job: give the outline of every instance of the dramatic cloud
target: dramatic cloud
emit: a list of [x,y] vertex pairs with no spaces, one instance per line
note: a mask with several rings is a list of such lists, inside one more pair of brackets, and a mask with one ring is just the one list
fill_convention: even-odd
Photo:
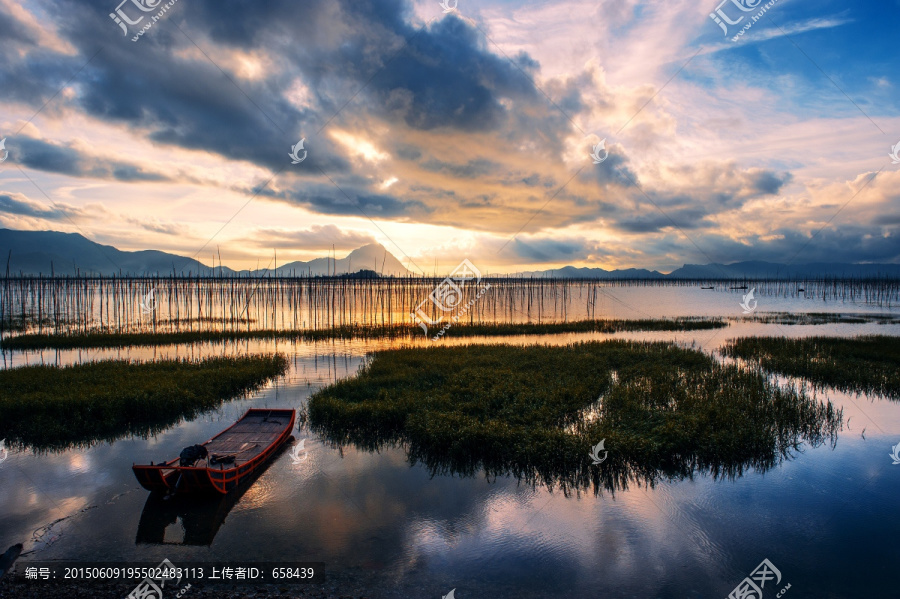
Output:
[[341,250],[352,250],[364,245],[375,243],[375,238],[367,232],[342,230],[332,224],[322,226],[314,226],[304,230],[261,229],[256,232],[250,242],[259,247],[264,248],[310,250],[318,250],[331,247]]
[[[392,241],[426,263],[518,238],[494,259],[497,265],[564,264],[650,267],[711,259],[721,261],[832,250],[852,260],[894,259],[897,189],[893,165],[864,187],[865,178],[884,167],[887,149],[900,135],[900,102],[891,83],[900,80],[897,64],[871,58],[890,55],[886,25],[861,6],[838,14],[829,8],[780,4],[773,14],[782,30],[760,22],[737,44],[725,43],[707,8],[687,0],[628,0],[614,4],[571,0],[548,4],[490,2],[444,15],[437,4],[400,0],[277,0],[255,4],[237,0],[179,1],[136,42],[110,18],[115,6],[81,0],[52,0],[41,8],[0,0],[0,98],[11,115],[0,122],[11,158],[3,167],[5,223],[28,226],[65,217],[85,219],[88,203],[107,216],[89,225],[98,238],[135,230],[149,247],[181,236],[187,255],[222,235],[241,245],[233,252],[248,257],[261,248],[316,250]],[[58,209],[27,201],[31,183],[9,165],[24,169]],[[773,49],[784,30],[806,49],[787,59]],[[590,148],[605,138],[609,156],[594,165]],[[307,157],[293,165],[287,153],[302,137]],[[804,35],[826,27],[836,34],[829,44]],[[841,55],[827,61],[827,79],[807,59]],[[852,211],[833,216],[857,192]],[[151,18],[126,2],[131,18]]]
[[161,173],[147,171],[142,165],[92,156],[82,149],[67,145],[56,144],[24,136],[17,136],[8,140],[7,147],[16,162],[29,168],[79,177],[110,179],[127,182],[137,182],[170,181],[169,177]]
[[88,214],[86,210],[69,205],[57,204],[50,206],[33,201],[20,194],[0,192],[0,216],[13,215],[53,222],[68,222]]

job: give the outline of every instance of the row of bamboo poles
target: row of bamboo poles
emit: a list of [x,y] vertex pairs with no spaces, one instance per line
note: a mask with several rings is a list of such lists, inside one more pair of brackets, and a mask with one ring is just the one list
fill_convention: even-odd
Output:
[[[444,312],[429,298],[436,287],[445,286],[444,279],[432,277],[380,278],[317,277],[209,277],[36,276],[0,278],[0,334],[26,329],[40,332],[103,330],[112,331],[224,329],[244,328],[301,330],[341,326],[387,326],[412,322],[410,315],[419,306],[430,319],[447,321],[452,312]],[[717,290],[757,288],[757,295],[816,298],[825,301],[854,302],[889,307],[899,299],[900,281],[887,279],[829,279],[798,281],[617,280],[486,277],[479,281],[471,280],[461,287],[461,295],[437,299],[447,306],[469,306],[460,320],[466,322],[521,322],[566,321],[571,314],[580,318],[602,318],[604,301],[615,301],[615,287],[649,287],[672,286],[712,287]],[[488,283],[491,287],[478,297]]]

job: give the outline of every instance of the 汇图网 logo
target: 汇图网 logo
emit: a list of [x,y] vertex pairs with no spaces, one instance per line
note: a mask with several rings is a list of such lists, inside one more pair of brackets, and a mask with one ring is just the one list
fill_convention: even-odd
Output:
[[142,297],[140,304],[141,312],[146,315],[152,314],[156,310],[155,288],[151,289],[149,293]]
[[136,8],[145,13],[151,12],[157,9],[162,0],[123,0],[116,8],[114,13],[110,13],[110,18],[114,20],[120,27],[123,31],[123,35],[128,35],[128,30],[126,24],[131,25],[137,25],[144,19],[143,14],[133,21],[121,7],[129,2],[133,3]]
[[305,443],[306,439],[303,439],[296,445],[291,449],[290,456],[293,464],[299,464],[307,460],[309,456],[305,449]]
[[[713,13],[710,13],[710,17],[723,31],[726,37],[730,34],[728,25],[738,25],[745,21],[745,17],[749,17],[748,21],[742,27],[731,39],[733,43],[763,17],[763,15],[779,0],[771,0],[764,5],[760,6],[763,0],[722,0]],[[729,2],[734,5],[737,9],[743,13],[748,13],[759,10],[755,15],[744,15],[732,12],[737,18],[733,20],[723,8]]]
[[892,164],[900,164],[900,141],[896,145],[892,146],[889,156],[892,160]]
[[755,288],[752,288],[748,293],[742,296],[743,301],[739,304],[743,309],[744,313],[747,314],[751,313],[756,310],[758,303],[754,296]]
[[[594,164],[600,164],[608,158],[609,154],[606,148],[606,140],[605,138],[597,144],[593,146],[592,151],[590,155],[593,160]],[[603,152],[602,156],[599,154]]]
[[[764,595],[763,590],[767,583],[771,583],[769,587],[779,585],[782,579],[782,574],[768,559],[764,559],[750,575],[746,578],[729,594],[727,599],[763,599]],[[776,598],[781,598],[792,587],[788,584],[778,592],[768,596],[772,596]]]
[[431,293],[428,298],[422,301],[411,315],[414,322],[428,335],[428,326],[433,326],[443,321],[445,315],[440,315],[435,319],[431,318],[425,309],[428,302],[442,312],[449,313],[458,309],[457,313],[451,318],[451,322],[445,325],[434,338],[436,340],[442,336],[447,329],[462,316],[466,314],[471,306],[490,289],[490,284],[485,285],[475,298],[469,300],[467,304],[463,305],[463,290],[467,284],[474,281],[476,283],[480,282],[482,277],[481,273],[468,259],[464,259],[454,270],[449,277],[445,278]]
[[[307,152],[304,147],[305,138],[302,138],[299,142],[291,147],[291,151],[289,154],[292,160],[292,164],[298,164],[305,160],[307,156]],[[298,154],[301,150],[303,152],[302,157]]]
[[[596,465],[600,464],[607,459],[608,455],[608,451],[606,451],[604,446],[605,442],[605,438],[596,445],[592,447],[592,451],[588,454],[592,459],[592,465]],[[604,454],[602,458],[598,455],[602,450],[603,454]]]
[[[135,36],[131,38],[131,42],[136,42],[158,21],[162,18],[165,14],[178,0],[170,0],[163,5],[163,0],[122,0],[116,8],[114,12],[109,14],[110,18],[118,25],[127,37],[129,31],[128,26],[140,26],[147,15],[150,19],[137,31]],[[134,7],[129,15],[123,7],[130,2]],[[155,15],[141,14],[155,12]]]

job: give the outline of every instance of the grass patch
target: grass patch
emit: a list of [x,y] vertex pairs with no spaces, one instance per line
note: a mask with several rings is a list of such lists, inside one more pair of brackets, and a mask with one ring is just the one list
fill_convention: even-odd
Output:
[[[620,489],[632,481],[653,483],[660,478],[684,478],[701,469],[717,476],[737,476],[750,466],[765,471],[805,442],[815,445],[835,436],[842,416],[830,403],[819,403],[792,389],[780,389],[760,372],[722,365],[704,353],[667,344],[608,341],[553,347],[486,346],[410,348],[378,352],[361,374],[318,391],[309,401],[310,425],[336,445],[354,444],[373,451],[386,444],[406,447],[411,461],[424,463],[432,472],[471,475],[482,469],[489,477],[510,474],[530,482],[569,488]],[[592,446],[604,438],[609,458],[595,467],[588,454]]]
[[183,419],[216,407],[225,400],[245,395],[287,370],[287,360],[283,355],[276,355],[196,360],[170,360],[142,363],[123,361],[106,361],[62,367],[50,366],[27,366],[0,371],[0,438],[7,438],[15,444],[43,449],[60,449],[75,445],[89,445],[97,441],[109,441],[129,435],[145,437],[161,431]]
[[743,359],[759,365],[767,370],[785,375],[803,378],[821,387],[832,387],[846,392],[869,393],[900,400],[900,337],[880,336],[863,336],[858,338],[818,337],[792,339],[777,337],[763,337],[741,338],[730,342],[723,350],[724,355]]
[[[422,328],[410,325],[365,327],[347,326],[316,330],[297,331],[268,329],[259,330],[153,332],[114,333],[92,332],[17,335],[0,340],[0,348],[8,350],[25,350],[126,347],[131,346],[149,346],[258,339],[279,339],[303,341],[317,341],[337,339],[387,339],[422,336]],[[681,318],[677,319],[616,320],[589,320],[564,323],[531,324],[456,324],[447,331],[445,337],[524,335],[590,332],[612,333],[622,331],[678,331],[714,329],[729,326],[724,321],[716,319]],[[432,335],[440,329],[434,328]]]
[[[445,332],[446,337],[525,335],[598,332],[609,333],[635,331],[673,331],[706,330],[728,327],[727,323],[719,319],[693,318],[677,318],[673,319],[600,320],[588,320],[559,323],[516,323],[462,324],[455,324]],[[439,325],[435,325],[435,334],[439,329]],[[421,332],[421,327],[414,330]]]
[[875,323],[880,324],[897,324],[900,319],[888,314],[866,314],[860,313],[852,314],[830,313],[803,313],[775,312],[734,320],[772,324],[795,325],[851,324]]

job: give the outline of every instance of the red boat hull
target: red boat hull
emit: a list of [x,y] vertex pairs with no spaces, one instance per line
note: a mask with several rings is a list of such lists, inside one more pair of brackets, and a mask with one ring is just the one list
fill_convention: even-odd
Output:
[[[133,471],[140,485],[151,492],[172,493],[212,493],[227,494],[272,458],[279,447],[291,437],[297,413],[292,409],[264,409],[252,408],[240,420],[202,445],[214,449],[218,446],[224,446],[235,438],[239,441],[250,435],[264,435],[267,442],[260,450],[260,442],[250,448],[254,454],[247,459],[239,459],[227,466],[223,464],[183,467],[179,465],[179,457],[159,465],[133,465]],[[258,422],[268,430],[260,432],[252,428]],[[272,431],[273,424],[277,424],[277,430]]]

